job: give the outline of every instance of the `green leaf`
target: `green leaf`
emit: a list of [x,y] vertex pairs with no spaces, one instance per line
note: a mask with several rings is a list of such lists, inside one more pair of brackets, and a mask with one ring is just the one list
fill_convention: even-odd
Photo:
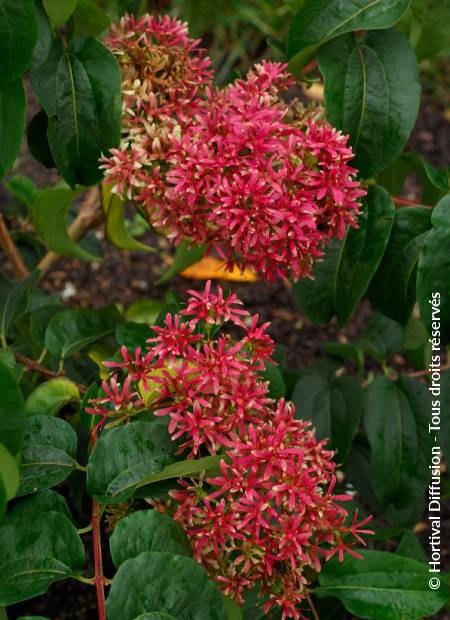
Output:
[[41,65],[47,58],[52,46],[52,30],[47,14],[42,6],[38,2],[35,7],[35,13],[37,29],[37,38],[32,57],[31,69],[35,69]]
[[31,291],[38,277],[38,272],[33,272],[25,279],[15,282],[11,282],[5,279],[0,278],[0,339],[4,344],[11,329],[14,325],[26,312]]
[[84,565],[84,548],[82,542],[70,520],[63,513],[52,511],[44,512],[27,509],[26,502],[20,506],[20,511],[15,508],[4,520],[0,528],[0,547],[2,551],[0,559],[0,605],[10,605],[37,596],[46,592],[50,585],[54,582],[79,573]]
[[28,416],[45,415],[53,416],[58,414],[61,409],[69,403],[78,402],[80,397],[78,386],[68,379],[64,378],[54,378],[38,386],[27,398],[25,405],[25,411]]
[[403,351],[410,362],[418,369],[426,369],[429,365],[431,361],[431,357],[432,349],[427,330],[421,321],[412,317],[411,317],[406,326],[404,338]]
[[129,499],[138,485],[142,485],[149,475],[162,472],[166,466],[175,460],[177,447],[170,437],[164,421],[155,420],[150,422],[144,421],[137,421],[125,426],[114,428],[101,434],[89,459],[87,471],[87,491],[104,503],[121,503]]
[[372,30],[389,28],[395,24],[407,8],[410,0],[354,0],[350,2],[342,2],[338,0],[310,0],[303,5],[293,19],[287,37],[286,50],[290,71],[298,75],[302,67],[315,53],[319,46],[340,35],[356,30]]
[[447,51],[450,46],[450,37],[447,25],[447,21],[450,10],[450,4],[449,0],[445,0],[435,3],[431,0],[412,0],[409,10],[402,21],[403,30],[409,38],[411,44],[414,48],[419,61],[427,58],[431,58],[437,54]]
[[[7,84],[0,84],[0,178],[6,174],[13,164],[19,152],[21,146],[25,124],[25,111],[26,103],[24,87],[21,78]],[[1,27],[1,12],[0,14],[0,29]],[[1,30],[0,32],[0,42],[1,40]]]
[[370,355],[380,363],[384,363],[393,355],[401,351],[403,346],[404,336],[404,332],[402,326],[398,323],[378,313],[374,313],[371,317],[367,326],[360,338],[357,342],[358,346],[362,348],[364,352]]
[[74,14],[74,37],[93,37],[99,34],[110,26],[110,20],[102,9],[100,9],[94,0],[78,0]]
[[13,371],[8,367],[4,363],[0,362],[0,442],[15,456],[19,452],[23,442],[25,422],[24,400],[15,375]]
[[119,345],[124,345],[129,349],[134,349],[138,347],[146,347],[146,342],[149,338],[151,334],[148,324],[127,321],[119,324],[116,328],[115,334],[115,338]]
[[371,484],[378,501],[384,506],[383,514],[388,520],[396,525],[412,525],[423,515],[425,491],[430,477],[429,462],[433,442],[428,429],[431,407],[431,397],[425,385],[421,382],[408,377],[402,377],[397,383],[379,375],[368,387],[364,415],[364,426],[371,448]]
[[244,619],[242,607],[237,604],[234,600],[222,594],[222,598],[224,605],[227,612],[227,616],[228,620],[242,620]]
[[47,132],[48,128],[48,117],[44,110],[41,109],[32,119],[29,123],[27,129],[27,143],[31,154],[37,161],[41,163],[47,168],[53,168],[56,166],[48,142]]
[[4,84],[17,80],[29,66],[37,36],[34,0],[22,0],[18,3],[14,0],[0,0],[0,82]]
[[369,291],[369,299],[375,308],[392,319],[404,324],[408,321],[416,300],[416,277],[419,254],[431,225],[431,209],[424,207],[404,207],[396,211],[394,223],[388,245],[382,261],[371,283]]
[[55,356],[61,359],[65,359],[72,356],[79,351],[94,342],[113,332],[120,316],[115,306],[108,306],[99,310],[85,309],[70,309],[61,311],[52,317],[46,331],[45,343],[49,351]]
[[318,54],[318,62],[325,81],[325,104],[328,120],[337,128],[350,135],[350,143],[357,155],[352,163],[364,177],[371,177],[389,166],[398,156],[404,147],[415,124],[420,102],[420,84],[416,58],[405,36],[396,29],[376,31],[370,31],[361,37],[355,37],[350,34],[339,38],[323,47]]
[[444,584],[439,590],[432,590],[429,586],[428,565],[390,553],[381,551],[362,551],[363,560],[348,558],[343,563],[333,560],[326,564],[319,575],[320,587],[314,591],[318,597],[335,596],[339,598],[349,612],[360,618],[372,620],[416,620],[433,615],[444,606],[450,594]]
[[263,380],[269,382],[269,397],[277,400],[286,396],[286,387],[283,376],[279,366],[266,362],[265,365],[265,370],[260,373]]
[[128,559],[133,558],[145,551],[167,552],[173,554],[191,556],[191,548],[182,527],[166,514],[162,514],[155,510],[141,510],[133,513],[120,520],[116,527],[109,541],[112,559],[117,568]]
[[387,244],[395,212],[391,198],[385,190],[379,186],[372,186],[364,202],[361,215],[359,219],[359,229],[348,228],[344,241],[333,240],[325,249],[325,256],[314,264],[314,279],[303,279],[294,284],[294,290],[304,312],[311,320],[321,323],[328,322],[336,312],[340,325],[344,324],[368,288],[370,281],[380,262]]
[[38,350],[41,352],[45,345],[45,334],[48,325],[53,316],[61,311],[63,307],[60,305],[52,305],[44,306],[32,311],[29,315],[30,335]]
[[63,496],[52,490],[44,490],[26,498],[20,499],[14,506],[14,518],[17,520],[23,516],[31,513],[42,512],[57,512],[62,514],[72,521],[72,517],[68,508],[67,503]]
[[145,325],[147,329],[147,337],[149,337],[152,333],[149,326],[154,324],[160,315],[165,306],[164,302],[158,300],[148,299],[140,300],[133,303],[128,307],[125,313],[125,319],[128,321]]
[[67,21],[74,11],[77,4],[77,0],[43,0],[43,3],[51,24],[53,28],[57,28],[63,25]]
[[15,459],[2,443],[0,443],[0,518],[2,517],[6,509],[7,502],[11,499],[15,497],[19,484],[19,470]]
[[337,450],[337,457],[340,462],[346,461],[362,415],[363,391],[357,380],[352,377],[346,376],[332,379],[328,379],[312,372],[306,372],[293,389],[292,400],[296,408],[296,417],[312,421],[319,439],[329,438],[333,449]]
[[28,418],[20,471],[22,476],[18,495],[25,495],[40,490],[47,489],[65,480],[76,467],[76,461],[77,437],[75,432],[69,424],[62,419],[39,415]]
[[202,567],[190,558],[161,552],[145,552],[124,562],[119,568],[114,578],[107,601],[108,620],[133,620],[141,614],[148,612],[162,612],[181,620],[227,620],[227,615],[220,592],[208,578]]
[[417,297],[419,305],[420,317],[432,337],[437,339],[444,344],[450,340],[450,257],[447,251],[450,240],[450,194],[440,200],[433,210],[432,219],[433,228],[427,235],[423,243],[419,259],[417,275]]
[[92,37],[87,39],[75,39],[68,48],[64,48],[60,39],[55,39],[47,60],[36,70],[32,72],[32,84],[41,104],[49,117],[48,138],[51,151],[60,173],[72,188],[76,183],[87,186],[97,183],[103,176],[99,168],[99,157],[111,148],[118,146],[120,138],[121,100],[121,82],[119,69],[116,60],[109,50]]
[[69,206],[79,193],[66,188],[52,188],[41,192],[32,210],[33,221],[37,231],[49,249],[57,254],[70,256],[85,261],[99,260],[99,257],[91,254],[84,250],[72,240],[67,231],[66,224],[66,217]]
[[167,282],[177,275],[181,271],[182,271],[191,265],[199,261],[204,255],[206,251],[206,246],[194,246],[184,239],[177,247],[175,252],[174,261],[172,265],[157,282],[157,284],[162,284]]
[[197,478],[204,474],[213,475],[218,473],[220,463],[224,458],[223,454],[222,455],[209,456],[197,459],[190,459],[182,461],[178,461],[166,466],[160,473],[150,474],[141,479],[137,485],[137,489],[157,482],[174,478],[179,478],[188,477]]
[[109,242],[116,247],[123,250],[131,250],[151,252],[156,250],[133,238],[127,228],[125,222],[125,202],[118,196],[112,193],[110,185],[102,184],[102,199],[103,209],[105,213],[105,225],[106,235]]
[[414,532],[407,530],[403,534],[395,553],[398,555],[422,562],[427,562],[428,560],[427,556],[422,546]]

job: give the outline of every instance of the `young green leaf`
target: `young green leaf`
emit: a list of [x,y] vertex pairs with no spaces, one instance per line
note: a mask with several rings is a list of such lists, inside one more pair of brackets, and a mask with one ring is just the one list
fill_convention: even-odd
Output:
[[332,240],[326,248],[324,258],[314,264],[314,279],[304,279],[294,284],[294,290],[304,312],[311,320],[321,323],[328,322],[333,314],[337,314],[340,325],[345,323],[363,296],[381,260],[388,241],[395,213],[394,205],[388,193],[381,186],[372,186],[364,202],[358,229],[349,228],[343,241]]
[[108,185],[103,184],[102,189],[102,202],[106,220],[106,235],[110,243],[116,247],[123,250],[131,250],[151,252],[155,249],[140,242],[132,237],[125,224],[125,202],[118,196],[112,193]]
[[[19,152],[22,141],[25,124],[25,110],[26,104],[25,93],[22,80],[19,78],[14,81],[7,84],[0,84],[0,178],[6,174],[14,162]],[[1,39],[1,30],[0,32],[0,41]]]
[[43,4],[53,28],[57,28],[63,25],[69,18],[71,16],[77,5],[77,0],[43,0]]
[[22,0],[18,2],[14,0],[0,0],[0,83],[4,84],[13,82],[19,78],[29,66],[37,36],[34,0]]
[[388,28],[394,25],[405,11],[409,3],[408,0],[372,0],[368,2],[364,0],[354,0],[350,2],[342,2],[338,0],[310,0],[302,5],[299,11],[293,19],[288,34],[286,48],[286,54],[289,61],[289,69],[295,74],[299,75],[300,69],[315,53],[319,46],[340,35],[356,30],[371,30]]
[[[151,485],[156,482],[167,480],[174,478],[197,478],[204,474],[212,475],[217,474],[219,470],[220,463],[224,458],[223,454],[222,455],[209,456],[197,459],[191,459],[175,462],[166,466],[161,472],[147,475],[137,484],[137,488],[148,487],[148,493],[151,497]],[[141,490],[139,495],[143,496],[143,491]]]
[[119,568],[114,578],[107,601],[108,620],[134,620],[138,617],[148,618],[147,612],[162,612],[181,620],[227,620],[227,614],[220,591],[208,578],[204,569],[191,558],[162,552],[144,552],[124,562]]
[[175,460],[177,447],[168,433],[167,426],[163,421],[155,420],[150,422],[144,421],[137,421],[125,426],[114,428],[101,434],[89,459],[87,471],[87,491],[104,503],[121,503],[129,499],[138,485],[142,485],[149,475],[162,472],[164,468]]
[[75,432],[69,424],[62,419],[38,415],[28,418],[20,468],[21,480],[18,495],[25,495],[36,491],[50,488],[65,480],[76,467],[76,461],[77,437]]
[[7,502],[11,499],[15,497],[19,484],[19,471],[17,463],[15,459],[6,447],[0,442],[0,519],[2,518],[6,508]]
[[369,288],[369,298],[373,306],[388,317],[403,324],[407,322],[416,301],[416,277],[419,254],[431,225],[431,209],[419,206],[399,208],[395,214],[394,224],[386,251]]
[[348,611],[357,617],[372,620],[397,620],[401,618],[416,620],[433,615],[443,607],[449,598],[449,591],[443,582],[439,590],[432,590],[429,586],[428,564],[381,551],[362,551],[363,560],[348,558],[343,563],[333,560],[325,565],[319,576],[320,587],[314,591],[318,597],[335,596],[340,599]]
[[173,264],[163,275],[157,282],[157,284],[162,284],[167,282],[177,275],[181,271],[200,260],[204,255],[206,251],[206,246],[193,246],[187,241],[182,241],[176,249]]
[[111,555],[116,568],[128,559],[133,558],[145,551],[167,552],[173,554],[191,556],[192,552],[187,538],[180,525],[167,515],[154,510],[141,511],[133,513],[120,520],[115,528],[110,540]]
[[396,29],[376,31],[370,31],[362,37],[355,38],[352,34],[345,35],[329,43],[321,49],[318,55],[318,62],[325,81],[325,105],[329,121],[337,128],[350,135],[350,142],[356,154],[353,163],[366,178],[374,176],[393,162],[403,149],[414,126],[419,108],[420,96],[419,76],[416,58],[405,36]]
[[28,396],[25,405],[25,411],[28,416],[43,415],[55,416],[65,406],[70,403],[75,403],[79,401],[80,393],[77,385],[68,379],[62,377],[51,379],[41,384]]
[[53,355],[61,359],[69,358],[82,349],[94,342],[113,332],[119,318],[116,306],[107,306],[97,311],[90,309],[72,309],[64,310],[54,315],[47,327],[45,338],[45,345]]

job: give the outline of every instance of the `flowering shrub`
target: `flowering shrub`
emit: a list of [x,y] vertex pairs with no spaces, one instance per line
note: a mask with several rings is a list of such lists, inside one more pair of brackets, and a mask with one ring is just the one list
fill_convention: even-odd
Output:
[[[434,617],[449,604],[448,556],[440,512],[447,498],[442,483],[450,461],[448,409],[450,321],[450,186],[448,170],[434,167],[416,152],[404,152],[419,111],[421,73],[428,71],[425,110],[436,75],[445,64],[446,2],[422,8],[420,0],[307,0],[160,1],[156,15],[144,15],[146,2],[131,0],[3,0],[1,5],[0,104],[0,264],[0,619],[96,617],[100,620],[324,620],[328,619],[413,620]],[[163,288],[176,275],[206,278],[203,261],[186,271],[207,252],[227,269],[230,290],[192,284],[185,304],[182,280]],[[235,284],[247,267],[251,276]]]

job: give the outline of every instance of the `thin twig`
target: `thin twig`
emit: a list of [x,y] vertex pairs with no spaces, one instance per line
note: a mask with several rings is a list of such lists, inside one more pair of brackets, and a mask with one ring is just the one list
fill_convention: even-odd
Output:
[[29,271],[25,264],[15,243],[7,227],[4,218],[0,212],[0,245],[8,258],[14,270],[15,275],[19,278],[22,279],[29,275]]
[[[20,353],[15,352],[15,357],[19,362],[24,364],[28,370],[37,372],[43,376],[50,378],[57,378],[65,376],[65,373],[55,372],[47,368],[41,364],[27,357]],[[87,393],[87,386],[72,381],[77,387],[81,393]]]
[[[96,588],[98,612],[98,616],[99,620],[106,620],[106,608],[104,587],[108,583],[103,573],[103,566],[101,542],[101,526],[102,506],[93,497],[92,504],[92,516],[91,520],[95,571],[94,577],[94,581]],[[89,447],[89,452],[92,453],[97,439],[99,427],[97,426],[91,431]]]
[[[84,199],[81,205],[79,213],[67,230],[70,238],[74,241],[78,241],[91,229],[101,222],[103,218],[100,199],[100,195],[98,186],[93,186],[88,190]],[[42,258],[38,265],[38,269],[43,273],[48,270],[51,265],[60,255],[50,251]]]
[[423,202],[414,201],[416,200],[404,199],[399,197],[393,196],[392,199],[394,203],[400,206],[422,206],[430,208],[432,208],[432,206],[421,203]]
[[442,365],[435,368],[430,368],[423,370],[415,371],[410,373],[406,373],[406,376],[411,377],[415,377],[426,376],[427,374],[431,374],[432,372],[439,371],[439,372],[444,371],[450,368],[450,363],[449,363]]
[[311,597],[309,593],[307,591],[306,594],[306,598],[310,607],[312,613],[314,618],[314,620],[320,620],[320,618],[315,607]]

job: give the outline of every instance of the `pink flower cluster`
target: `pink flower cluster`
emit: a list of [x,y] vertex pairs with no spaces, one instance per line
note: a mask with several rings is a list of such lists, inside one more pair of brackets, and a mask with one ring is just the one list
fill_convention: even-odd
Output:
[[360,534],[371,534],[370,530],[361,529],[371,517],[357,523],[358,516],[356,511],[352,521],[348,523],[348,512],[338,502],[352,499],[346,495],[333,495],[335,465],[331,459],[334,453],[324,448],[325,441],[318,442],[308,422],[294,419],[294,406],[281,400],[275,409],[270,409],[259,423],[249,424],[245,433],[236,430],[232,435],[233,444],[221,466],[221,475],[194,484],[181,480],[182,490],[171,491],[171,495],[179,504],[174,518],[183,526],[191,542],[195,558],[217,582],[225,594],[242,604],[244,592],[259,583],[266,613],[274,606],[282,608],[282,618],[303,618],[298,606],[304,598],[309,574],[320,571],[322,562],[337,554],[341,561],[345,552],[355,557],[362,557],[353,550],[356,541],[365,544]]
[[136,196],[142,188],[152,188],[158,196],[164,189],[160,166],[165,166],[173,137],[181,135],[183,127],[191,122],[199,106],[203,104],[202,94],[211,81],[210,60],[198,46],[199,41],[190,39],[187,35],[187,25],[168,16],[160,17],[145,15],[140,18],[125,15],[119,23],[114,25],[105,42],[117,59],[121,70],[123,103],[122,130],[122,141],[119,149],[112,149],[109,155],[103,158],[103,167],[107,176],[113,184],[113,191],[131,198]]
[[[189,457],[223,454],[219,476],[194,482],[180,481],[180,488],[170,494],[177,504],[175,518],[183,527],[191,543],[195,559],[202,564],[224,592],[241,604],[245,590],[260,584],[266,612],[276,605],[282,608],[283,618],[302,618],[298,605],[304,599],[309,575],[321,569],[321,563],[336,554],[342,560],[345,552],[358,557],[353,548],[356,542],[365,543],[360,535],[372,533],[362,528],[370,519],[357,523],[357,512],[350,523],[347,512],[339,503],[351,497],[332,494],[336,479],[333,452],[325,448],[325,441],[318,441],[309,423],[296,419],[293,405],[282,400],[276,403],[268,396],[268,386],[259,373],[273,354],[274,344],[267,332],[268,324],[259,324],[257,315],[250,317],[235,294],[225,295],[220,287],[214,292],[209,281],[202,292],[191,291],[186,308],[174,316],[167,315],[163,326],[152,327],[154,333],[145,352],[138,348],[132,355],[123,347],[121,361],[105,362],[111,369],[111,377],[102,384],[104,396],[92,400],[88,412],[102,417],[99,425],[125,423],[135,414],[149,409],[157,416],[170,416],[169,432],[180,444],[180,452],[189,451]],[[226,325],[243,331],[239,340],[222,330]]]
[[[324,120],[321,112],[304,109],[296,99],[287,105],[280,96],[294,83],[282,64],[266,62],[255,66],[248,76],[221,90],[213,88],[207,60],[192,41],[186,38],[184,25],[167,17],[160,21],[148,16],[137,21],[127,18],[109,38],[108,43],[121,62],[125,78],[125,144],[104,161],[104,168],[117,193],[126,193],[146,208],[151,223],[178,243],[183,239],[215,249],[228,266],[251,266],[268,278],[310,276],[313,258],[321,257],[323,245],[332,237],[343,238],[347,225],[356,226],[360,199],[366,193],[355,179],[357,171],[348,164],[353,155],[346,138]],[[170,75],[170,89],[162,83],[153,60],[146,66],[145,89],[141,78],[142,68],[135,58],[165,58],[166,46],[172,55],[165,65],[165,74]],[[174,50],[183,50],[185,64],[178,67],[179,59]]]

